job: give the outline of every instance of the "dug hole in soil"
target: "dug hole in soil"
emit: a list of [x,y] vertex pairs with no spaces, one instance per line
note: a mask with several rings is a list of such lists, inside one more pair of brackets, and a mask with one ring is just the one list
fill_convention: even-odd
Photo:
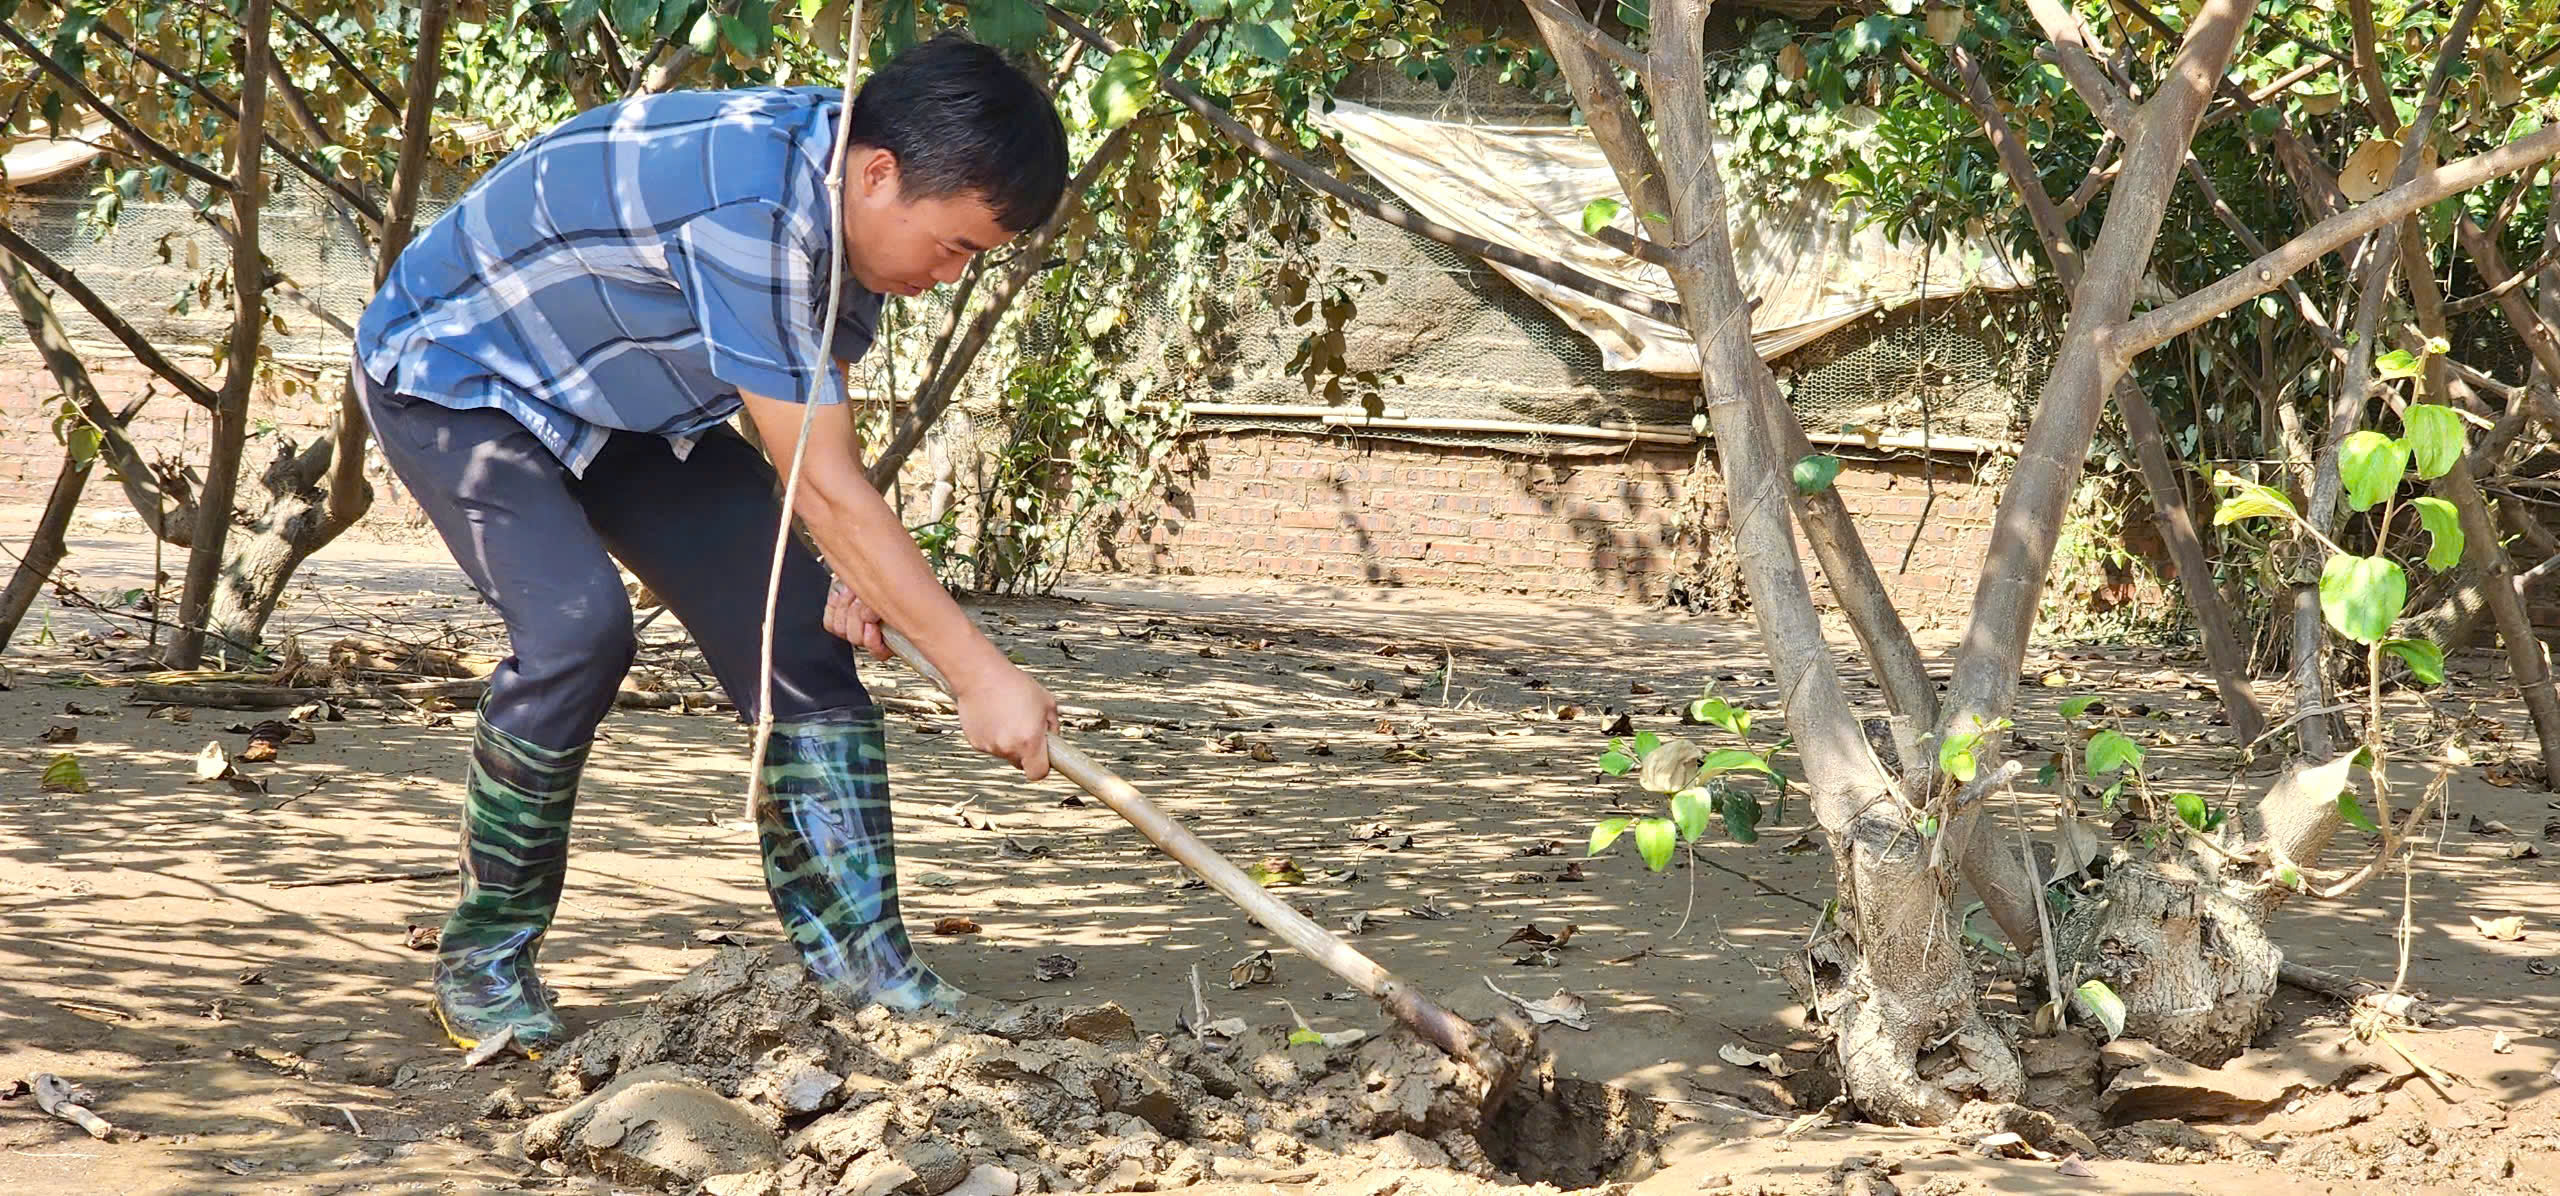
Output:
[[[553,1172],[591,1173],[617,1182],[728,1196],[1008,1196],[1017,1191],[1149,1191],[1219,1183],[1355,1177],[1368,1171],[1435,1171],[1430,1187],[1447,1193],[1545,1182],[1579,1187],[1644,1168],[1648,1135],[1600,1085],[1527,1076],[1491,1122],[1480,1121],[1485,1085],[1430,1045],[1400,1029],[1327,1044],[1276,1026],[1240,1033],[1144,1034],[1118,1005],[1036,1001],[1010,1007],[982,1023],[849,1006],[828,995],[785,950],[731,949],[696,968],[644,1011],[597,1026],[550,1057],[550,1097],[567,1105],[537,1116],[498,1148]],[[491,1114],[531,1113],[521,1096],[498,1093]]]

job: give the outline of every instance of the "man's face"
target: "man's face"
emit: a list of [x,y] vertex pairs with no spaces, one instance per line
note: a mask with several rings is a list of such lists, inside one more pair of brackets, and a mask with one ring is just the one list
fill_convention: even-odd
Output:
[[957,281],[971,258],[1013,238],[981,197],[966,193],[910,201],[902,192],[896,158],[886,150],[855,145],[848,160],[844,235],[847,261],[857,282],[876,293],[912,297],[940,284]]

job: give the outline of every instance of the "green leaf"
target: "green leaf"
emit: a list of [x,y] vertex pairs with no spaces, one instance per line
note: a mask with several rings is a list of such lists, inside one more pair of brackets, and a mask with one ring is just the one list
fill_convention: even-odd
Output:
[[1692,704],[1690,713],[1693,719],[1711,724],[1739,737],[1748,738],[1751,718],[1747,712],[1737,710],[1720,698],[1709,697]]
[[1289,1045],[1321,1045],[1324,1037],[1318,1032],[1306,1027],[1299,1027],[1290,1033],[1287,1040]]
[[1830,488],[1842,468],[1840,458],[1825,454],[1812,454],[1795,461],[1792,471],[1793,482],[1800,494],[1809,496],[1822,493]]
[[979,41],[1007,50],[1024,50],[1038,43],[1048,28],[1046,18],[1035,0],[967,0],[969,30]]
[[63,752],[56,754],[41,775],[40,790],[48,792],[89,793],[90,784],[74,754]]
[[2430,480],[2443,476],[2451,470],[2467,450],[2467,431],[2459,414],[2444,405],[2418,404],[2407,408],[2403,414],[2404,442],[2408,447],[2420,477]]
[[1970,782],[1977,773],[1973,750],[1981,735],[1977,732],[1949,736],[1941,741],[1938,754],[1939,767],[1959,782]]
[[715,52],[719,43],[720,25],[717,15],[707,9],[694,21],[687,38],[687,44],[695,53],[707,56]]
[[2465,544],[2458,511],[2449,501],[2433,497],[2419,497],[2412,502],[2430,539],[2430,547],[2424,561],[2428,569],[2440,572],[2451,568],[2461,561]]
[[2092,979],[2079,985],[2074,994],[2076,1002],[2082,1010],[2106,1028],[2110,1040],[2119,1037],[2123,1034],[2128,1010],[2121,998],[2104,982]]
[[2379,834],[2378,826],[2362,807],[2359,798],[2351,791],[2343,791],[2338,794],[2337,800],[2341,814],[2348,823],[2370,834]]
[[2422,360],[2408,351],[2395,349],[2375,356],[2373,365],[2376,375],[2385,380],[2410,378],[2419,375],[2423,369]]
[[1598,760],[1598,767],[1612,777],[1623,776],[1638,763],[1637,759],[1618,747],[1612,747]]
[[1656,732],[1646,731],[1638,734],[1633,743],[1633,754],[1640,759],[1651,754],[1663,741]]
[[1855,24],[1841,40],[1842,48],[1852,57],[1878,53],[1891,48],[1898,31],[1898,23],[1889,15],[1876,13]]
[[1105,63],[1089,95],[1100,127],[1107,130],[1120,127],[1141,112],[1155,93],[1158,68],[1154,55],[1131,47],[1116,53]]
[[1266,62],[1277,64],[1284,63],[1290,57],[1295,38],[1292,23],[1284,21],[1275,21],[1235,26],[1234,32],[1238,45],[1247,53]]
[[2066,699],[2059,707],[2061,716],[2067,719],[2076,719],[2082,717],[2099,699],[2091,694]]
[[2271,516],[2298,521],[2300,517],[2295,508],[2283,494],[2270,487],[2245,480],[2227,472],[2216,472],[2214,487],[2231,491],[2218,506],[2214,520],[2215,526],[2223,526],[2247,518]]
[[1586,235],[1595,235],[1602,229],[1609,226],[1622,209],[1622,204],[1615,198],[1603,197],[1592,200],[1584,206],[1581,215],[1581,226]]
[[1735,841],[1746,844],[1756,842],[1758,837],[1756,825],[1762,815],[1762,806],[1753,795],[1736,790],[1728,790],[1720,801],[1720,813],[1728,833]]
[[891,58],[921,42],[917,10],[922,0],[891,0],[882,26],[884,47]]
[[1701,780],[1726,772],[1740,770],[1757,772],[1775,778],[1779,775],[1760,754],[1742,749],[1720,749],[1706,755],[1699,765],[1699,776]]
[[1671,795],[1670,804],[1674,822],[1684,840],[1695,842],[1702,838],[1715,813],[1707,789],[1692,787]]
[[2139,766],[2145,755],[2144,749],[2119,731],[2110,729],[2101,731],[2090,739],[2085,750],[2086,767],[2091,776],[2101,775]]
[[2446,678],[2443,653],[2439,646],[2429,641],[2419,639],[2395,638],[2383,642],[2382,649],[2400,658],[2421,682],[2430,685],[2445,683]]
[[1593,857],[1605,850],[1631,825],[1633,820],[1627,817],[1613,817],[1598,824],[1592,832],[1586,854]]
[[1668,867],[1677,846],[1677,828],[1670,820],[1658,818],[1645,818],[1635,823],[1633,830],[1638,852],[1650,871],[1661,872]]
[[2348,504],[2356,511],[2367,510],[2391,496],[2398,489],[2407,472],[2410,454],[2408,447],[2399,441],[2368,429],[2349,434],[2340,447],[2341,472],[2346,485]]
[[2172,797],[2172,803],[2179,819],[2198,831],[2210,830],[2208,806],[2200,795],[2192,793],[2178,793]]
[[2334,630],[2360,643],[2372,644],[2383,640],[2404,609],[2407,587],[2405,575],[2399,564],[2379,557],[2336,555],[2326,560],[2318,587],[2323,616]]
[[2298,868],[2289,862],[2278,863],[2274,875],[2279,884],[2297,890],[2302,887],[2303,881]]
[[66,433],[66,446],[75,463],[84,466],[94,461],[98,454],[102,438],[97,428],[83,420],[69,426]]
[[1189,0],[1189,7],[1195,18],[1203,20],[1215,20],[1223,17],[1227,14],[1229,7],[1227,0]]

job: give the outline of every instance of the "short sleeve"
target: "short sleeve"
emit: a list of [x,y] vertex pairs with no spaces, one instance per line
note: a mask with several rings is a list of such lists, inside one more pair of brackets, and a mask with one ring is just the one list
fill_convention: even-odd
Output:
[[[721,205],[686,221],[672,240],[669,267],[703,336],[712,375],[745,391],[792,402],[839,403],[845,398],[838,371],[821,366],[820,326],[826,295],[816,266],[822,260],[777,205],[759,199]],[[853,321],[839,318],[839,328],[848,330]]]

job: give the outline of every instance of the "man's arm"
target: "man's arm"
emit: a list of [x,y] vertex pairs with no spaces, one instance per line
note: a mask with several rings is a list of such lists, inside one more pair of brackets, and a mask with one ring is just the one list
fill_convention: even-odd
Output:
[[[951,683],[965,732],[973,746],[1019,765],[1032,781],[1047,773],[1045,735],[1056,726],[1055,700],[1044,688],[1012,664],[951,599],[900,520],[863,473],[850,406],[833,403],[812,411],[795,510],[835,573],[889,625],[903,631]],[[805,412],[800,404],[745,392],[744,407],[777,471],[788,471]]]

